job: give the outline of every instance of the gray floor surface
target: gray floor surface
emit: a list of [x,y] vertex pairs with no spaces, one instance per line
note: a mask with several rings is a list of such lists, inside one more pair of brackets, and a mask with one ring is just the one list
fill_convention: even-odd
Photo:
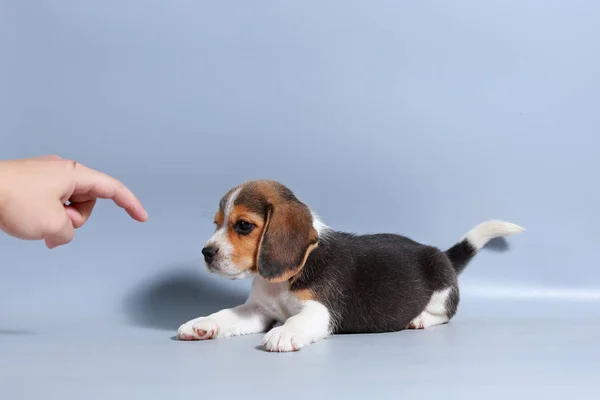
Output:
[[577,302],[569,303],[493,301],[473,299],[466,299],[458,315],[450,324],[427,330],[386,334],[335,336],[295,353],[275,354],[264,352],[259,347],[261,335],[203,342],[180,342],[173,340],[174,330],[143,327],[115,321],[83,320],[66,322],[8,320],[0,322],[0,393],[4,399],[58,398],[69,399],[203,398],[217,396],[221,398],[267,398],[282,396],[289,399],[314,398],[397,398],[401,395],[411,398],[532,398],[556,399],[565,397],[583,399],[595,399],[600,385],[600,313],[592,304]]

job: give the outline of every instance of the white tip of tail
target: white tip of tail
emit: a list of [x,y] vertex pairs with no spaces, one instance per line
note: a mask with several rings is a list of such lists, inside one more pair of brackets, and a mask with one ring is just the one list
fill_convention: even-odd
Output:
[[475,247],[477,251],[484,247],[490,240],[498,237],[509,236],[523,232],[525,229],[515,224],[508,222],[497,220],[491,220],[481,223],[469,231],[462,239],[462,240],[466,239],[471,245]]

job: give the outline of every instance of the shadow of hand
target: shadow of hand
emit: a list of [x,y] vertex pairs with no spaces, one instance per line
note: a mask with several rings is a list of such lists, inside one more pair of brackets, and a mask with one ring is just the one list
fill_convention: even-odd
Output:
[[243,303],[246,299],[244,295],[224,290],[203,279],[190,268],[170,268],[169,272],[160,275],[151,280],[136,287],[124,300],[124,312],[132,324],[139,326],[164,330],[176,331],[180,325],[194,318],[207,315],[224,308],[236,306]]

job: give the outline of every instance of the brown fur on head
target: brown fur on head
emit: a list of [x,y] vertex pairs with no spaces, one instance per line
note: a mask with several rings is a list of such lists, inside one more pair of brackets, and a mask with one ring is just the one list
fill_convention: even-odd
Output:
[[245,277],[257,272],[264,278],[272,282],[278,282],[290,279],[302,269],[310,252],[318,245],[318,234],[313,225],[313,216],[309,208],[303,203],[286,187],[275,181],[262,180],[247,182],[230,190],[221,200],[215,219],[217,230],[208,242],[204,250],[211,249],[207,254],[215,253],[210,257],[205,257],[209,270],[233,279]]

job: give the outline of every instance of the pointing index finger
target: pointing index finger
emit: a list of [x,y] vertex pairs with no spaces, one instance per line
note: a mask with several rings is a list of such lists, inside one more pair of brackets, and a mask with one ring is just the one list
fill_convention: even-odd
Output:
[[113,200],[116,205],[126,210],[129,215],[137,221],[144,222],[148,219],[148,215],[140,201],[125,185],[118,180],[108,175],[88,167],[73,161],[75,184],[73,195],[80,195],[85,194],[91,197]]

